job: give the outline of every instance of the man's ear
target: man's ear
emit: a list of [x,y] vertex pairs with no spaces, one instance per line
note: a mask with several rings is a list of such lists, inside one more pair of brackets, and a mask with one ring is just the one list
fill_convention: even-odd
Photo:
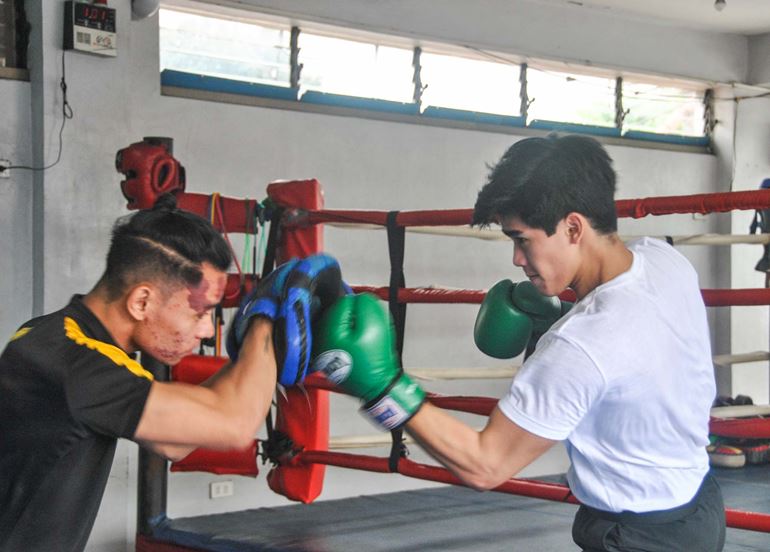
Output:
[[132,288],[126,297],[126,307],[130,316],[137,321],[143,321],[146,317],[151,304],[158,291],[148,284],[138,284]]
[[571,243],[579,243],[581,240],[586,229],[588,222],[584,216],[576,212],[571,212],[564,218],[566,231],[569,239]]

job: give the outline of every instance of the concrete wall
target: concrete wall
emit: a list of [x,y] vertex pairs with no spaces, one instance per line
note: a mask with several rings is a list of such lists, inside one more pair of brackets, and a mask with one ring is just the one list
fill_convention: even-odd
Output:
[[[32,274],[33,270],[31,253],[32,247],[32,174],[28,171],[14,171],[12,178],[9,170],[9,178],[0,178],[0,251],[4,252],[0,258],[0,272],[3,276],[0,285],[0,339],[5,340],[32,314]],[[21,81],[0,80],[0,94],[4,108],[0,110],[0,158],[12,161],[14,165],[31,165],[30,104],[30,83]]]
[[[62,161],[34,178],[41,197],[33,204],[31,175],[18,172],[0,183],[4,260],[0,294],[6,300],[0,314],[0,329],[7,334],[30,315],[32,296],[43,312],[61,307],[72,293],[87,291],[100,274],[112,221],[126,213],[114,166],[115,151],[148,135],[174,137],[176,157],[187,167],[188,190],[262,198],[266,184],[275,179],[315,177],[323,184],[328,208],[413,209],[470,207],[488,169],[517,136],[222,104],[159,96],[157,17],[132,23],[127,2],[113,3],[118,13],[118,58],[106,59],[68,52],[65,58],[69,100],[76,116],[65,125]],[[745,37],[689,31],[630,20],[612,20],[607,14],[566,6],[564,11],[523,1],[445,2],[291,1],[258,2],[269,11],[300,18],[484,46],[507,51],[718,80],[745,80],[748,62]],[[0,111],[0,158],[10,156],[13,162],[50,161],[56,155],[61,114],[61,2],[37,2],[30,12],[36,41],[32,84],[0,81],[0,95],[12,109]],[[615,146],[608,147],[619,171],[619,198],[730,190],[731,110],[724,104],[718,156]],[[510,243],[407,235],[406,284],[483,288],[502,278],[522,278],[512,266]],[[493,365],[472,346],[470,335],[476,308],[468,306],[409,306],[404,360],[407,367],[465,367]],[[136,445],[122,443],[88,550],[110,551],[129,549],[134,530]],[[235,478],[235,497],[210,501],[207,486],[216,476],[188,474],[171,476],[169,512],[172,517],[287,503],[267,489],[263,479]],[[384,232],[330,229],[326,233],[327,250],[339,257],[349,282],[384,285],[388,278],[387,250]],[[739,104],[737,175],[745,187],[753,189],[768,172],[766,99]],[[658,217],[620,223],[623,234],[685,234],[725,231],[745,232],[746,222],[725,216],[694,217]],[[730,287],[741,273],[757,285],[752,262],[731,262],[730,248],[681,248],[699,270],[702,287]],[[329,471],[322,499],[397,490],[417,484],[401,477]],[[353,402],[338,398],[333,405],[332,434],[374,433],[372,427],[355,415]],[[498,396],[506,391],[507,381],[469,384],[427,383],[427,388],[441,392]],[[731,352],[729,312],[711,309],[715,353]],[[554,472],[565,468],[564,452],[558,448],[526,474]],[[756,340],[731,346],[767,349],[767,330]],[[33,227],[37,224],[44,239],[32,244]],[[766,390],[766,370],[754,373]],[[746,253],[752,259],[760,254],[755,246]],[[734,383],[728,373],[722,386]],[[415,459],[425,458],[412,446]],[[42,285],[32,286],[33,274]]]
[[749,69],[748,82],[752,84],[758,85],[762,84],[766,86],[770,83],[770,33],[750,37],[749,42]]
[[[756,190],[764,180],[770,177],[770,97],[747,98],[741,100],[723,102],[721,107],[724,117],[733,122],[735,130],[735,150],[729,154],[734,168],[732,183],[732,190]],[[733,307],[731,321],[731,349],[736,352],[767,351],[768,335],[768,307]],[[731,268],[731,288],[762,288],[770,284],[766,282],[765,275],[753,269],[762,255],[762,249],[746,245],[732,247]],[[770,381],[766,362],[741,364],[732,368],[732,395],[745,394],[755,398],[759,395],[765,404]],[[752,220],[753,212],[734,212],[731,218],[732,233],[747,233]]]

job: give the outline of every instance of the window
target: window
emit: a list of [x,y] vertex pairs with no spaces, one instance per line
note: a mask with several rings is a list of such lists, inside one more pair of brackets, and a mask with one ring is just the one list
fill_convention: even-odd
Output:
[[160,70],[167,69],[231,79],[289,87],[290,30],[263,26],[249,23],[162,9],[160,13]]
[[628,130],[635,130],[649,132],[690,136],[702,136],[704,132],[704,111],[703,92],[636,82],[625,81],[623,85],[623,106],[628,112],[624,120],[624,128]]
[[530,103],[528,110],[528,122],[537,119],[598,126],[615,127],[615,79],[588,76],[552,71],[540,70],[530,66],[527,70],[527,90]]
[[25,13],[23,0],[0,0],[0,67],[25,69],[27,64],[27,56],[28,26]]
[[302,89],[315,90],[323,92],[402,102],[411,102],[413,97],[412,74],[412,50],[329,37],[302,32],[299,37],[301,70],[300,83]]
[[422,96],[423,107],[429,106],[446,107],[457,109],[504,115],[519,115],[520,108],[519,85],[519,66],[446,55],[433,54],[423,52],[420,58],[421,64],[421,80],[425,87]]

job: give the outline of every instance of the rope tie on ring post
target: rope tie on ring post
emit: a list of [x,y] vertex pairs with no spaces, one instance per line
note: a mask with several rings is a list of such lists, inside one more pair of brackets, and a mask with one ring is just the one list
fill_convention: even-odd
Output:
[[[756,210],[749,230],[751,234],[755,234],[759,231],[761,233],[770,233],[770,207]],[[770,287],[770,244],[764,244],[763,249],[763,255],[755,266],[755,270],[760,272],[765,273],[765,288]],[[765,190],[770,188],[770,179],[765,179],[761,184],[760,189]]]
[[[272,412],[272,407],[267,412],[265,423],[267,438],[262,444],[262,454],[263,464],[268,460],[275,466],[282,464],[294,457],[299,451],[295,449],[294,441],[284,432],[275,430]],[[263,262],[261,278],[265,278],[274,268],[276,263],[276,255],[280,222],[284,209],[279,207],[272,209],[265,209],[264,220],[271,221]]]
[[[403,363],[402,358],[405,328],[406,303],[399,303],[398,296],[398,290],[405,287],[404,265],[405,241],[405,227],[398,225],[397,220],[399,211],[391,211],[387,213],[386,225],[390,264],[390,276],[388,294],[389,309],[393,318],[396,335],[396,349],[398,354],[399,368],[403,372]],[[403,440],[403,428],[391,430],[392,444],[388,461],[389,471],[398,472],[399,460],[407,456],[407,450]]]

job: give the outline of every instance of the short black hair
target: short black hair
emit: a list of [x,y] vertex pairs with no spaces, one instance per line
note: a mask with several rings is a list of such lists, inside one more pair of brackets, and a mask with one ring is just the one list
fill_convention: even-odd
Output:
[[159,197],[152,209],[143,210],[119,219],[113,227],[111,242],[107,257],[106,268],[100,282],[106,289],[110,300],[117,299],[132,286],[142,281],[156,282],[168,290],[183,285],[197,285],[202,279],[202,263],[207,262],[222,271],[226,271],[232,260],[231,250],[222,236],[206,219],[187,211],[177,208],[175,197],[169,193]]
[[528,226],[544,230],[547,235],[553,235],[558,223],[571,212],[578,212],[586,217],[594,229],[603,234],[617,232],[617,214],[615,206],[616,174],[612,166],[612,160],[598,141],[586,136],[570,135],[564,136],[550,135],[546,137],[527,138],[513,144],[505,153],[497,165],[493,167],[487,181],[478,194],[471,225],[487,226],[503,217],[516,216]]

